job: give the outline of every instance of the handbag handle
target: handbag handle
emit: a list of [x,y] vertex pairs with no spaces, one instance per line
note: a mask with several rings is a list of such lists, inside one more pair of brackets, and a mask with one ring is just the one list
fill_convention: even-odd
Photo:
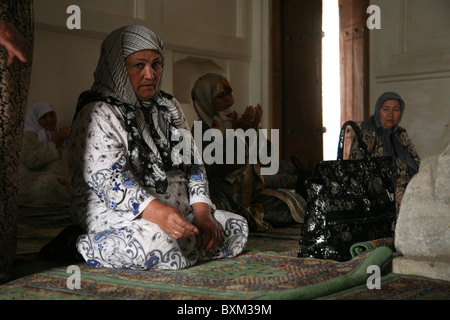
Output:
[[357,123],[351,120],[345,122],[342,126],[340,133],[338,149],[338,153],[337,160],[343,160],[344,144],[345,132],[346,127],[349,125],[353,128],[356,137],[358,141],[358,144],[359,148],[363,150],[363,155],[364,159],[368,159],[369,155],[367,150],[367,146],[365,142],[363,141],[362,136],[361,130]]

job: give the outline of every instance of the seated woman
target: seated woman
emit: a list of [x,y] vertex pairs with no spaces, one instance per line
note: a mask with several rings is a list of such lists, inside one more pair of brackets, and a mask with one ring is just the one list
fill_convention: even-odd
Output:
[[[385,92],[377,100],[374,113],[370,118],[361,124],[363,139],[367,145],[368,152],[371,157],[393,156],[393,161],[392,166],[394,178],[397,214],[398,214],[402,198],[407,185],[411,179],[418,171],[420,164],[420,159],[414,146],[405,129],[399,126],[400,122],[405,110],[405,103],[399,94],[392,92]],[[360,159],[363,157],[362,152],[358,145],[357,139],[353,139],[352,145],[350,150],[349,159]]]
[[69,152],[65,146],[65,142],[71,132],[71,127],[69,126],[57,129],[57,118],[56,113],[52,105],[47,102],[38,102],[33,105],[27,115],[25,121],[22,150],[21,148],[20,183],[18,194],[18,204],[22,206],[41,207],[52,207],[69,206],[71,199],[71,176]]
[[[226,142],[222,145],[224,160],[220,163],[205,164],[207,174],[210,185],[212,199],[217,207],[237,213],[243,216],[248,220],[251,231],[265,231],[274,226],[285,226],[303,222],[305,202],[301,196],[288,190],[264,188],[264,181],[260,171],[260,163],[251,164],[248,157],[248,145],[246,145],[246,162],[240,165],[237,160],[230,164],[225,161],[227,146]],[[202,123],[202,133],[211,128],[221,130],[224,138],[226,129],[241,129],[246,130],[250,128],[257,130],[261,122],[262,110],[261,105],[247,107],[243,115],[239,117],[233,108],[234,100],[231,86],[226,78],[218,74],[210,73],[198,78],[191,92],[194,107]],[[203,150],[208,147],[208,142],[202,142]]]
[[203,164],[183,163],[176,154],[172,152],[180,137],[190,133],[184,114],[177,100],[160,89],[165,57],[162,40],[154,33],[144,26],[126,26],[113,31],[103,41],[92,88],[80,95],[73,124],[72,134],[69,142],[73,164],[73,194],[71,210],[72,219],[86,231],[78,238],[77,248],[88,264],[97,267],[144,269],[179,269],[191,266],[202,260],[233,257],[241,253],[247,242],[248,226],[246,220],[233,213],[217,210],[210,199],[207,181]]

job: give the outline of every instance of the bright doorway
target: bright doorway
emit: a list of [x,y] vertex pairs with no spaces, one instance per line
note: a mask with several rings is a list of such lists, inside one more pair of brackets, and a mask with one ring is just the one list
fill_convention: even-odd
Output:
[[323,126],[327,129],[323,136],[323,156],[324,160],[336,160],[340,128],[341,107],[340,104],[340,66],[339,43],[339,11],[338,0],[322,0],[323,4],[322,29],[324,33],[322,40],[322,116]]

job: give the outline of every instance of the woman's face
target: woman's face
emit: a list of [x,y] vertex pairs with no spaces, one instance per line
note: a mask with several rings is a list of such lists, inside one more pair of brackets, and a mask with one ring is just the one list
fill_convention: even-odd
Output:
[[51,131],[56,129],[56,125],[57,121],[56,113],[52,111],[46,113],[38,119],[38,122],[41,127],[47,130],[49,130]]
[[142,50],[129,55],[125,60],[126,68],[133,88],[136,95],[140,101],[145,101],[150,100],[157,91],[159,87],[163,69],[162,66],[162,58],[158,52],[153,50]]
[[216,111],[222,111],[230,107],[234,104],[234,97],[232,93],[232,89],[229,83],[226,79],[222,79],[217,85],[218,93],[213,100],[213,104]]
[[382,105],[379,112],[380,114],[380,120],[383,127],[387,129],[390,129],[398,125],[400,117],[401,117],[401,109],[400,102],[397,100],[386,100]]

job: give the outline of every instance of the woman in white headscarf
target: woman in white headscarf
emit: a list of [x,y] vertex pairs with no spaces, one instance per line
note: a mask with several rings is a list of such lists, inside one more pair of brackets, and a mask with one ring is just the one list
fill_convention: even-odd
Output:
[[20,182],[18,196],[18,204],[22,206],[39,207],[52,207],[69,206],[71,199],[71,175],[69,153],[65,145],[66,140],[70,134],[71,130],[71,126],[64,127],[59,129],[57,127],[57,118],[55,110],[51,104],[47,102],[39,102],[33,104],[26,117],[25,122],[21,154],[20,177]]
[[[143,26],[127,26],[111,32],[103,42],[92,88],[80,95],[69,145],[72,152],[74,187],[71,211],[74,221],[82,227],[85,233],[78,238],[76,247],[88,264],[98,267],[143,269],[159,268],[164,269],[179,269],[191,266],[201,260],[233,257],[242,252],[248,238],[248,228],[246,220],[233,213],[217,210],[209,197],[208,183],[203,165],[185,159],[172,150],[180,141],[191,137],[184,114],[177,100],[160,89],[164,63],[163,43],[155,33]],[[194,145],[190,144],[191,155],[195,155]]]

